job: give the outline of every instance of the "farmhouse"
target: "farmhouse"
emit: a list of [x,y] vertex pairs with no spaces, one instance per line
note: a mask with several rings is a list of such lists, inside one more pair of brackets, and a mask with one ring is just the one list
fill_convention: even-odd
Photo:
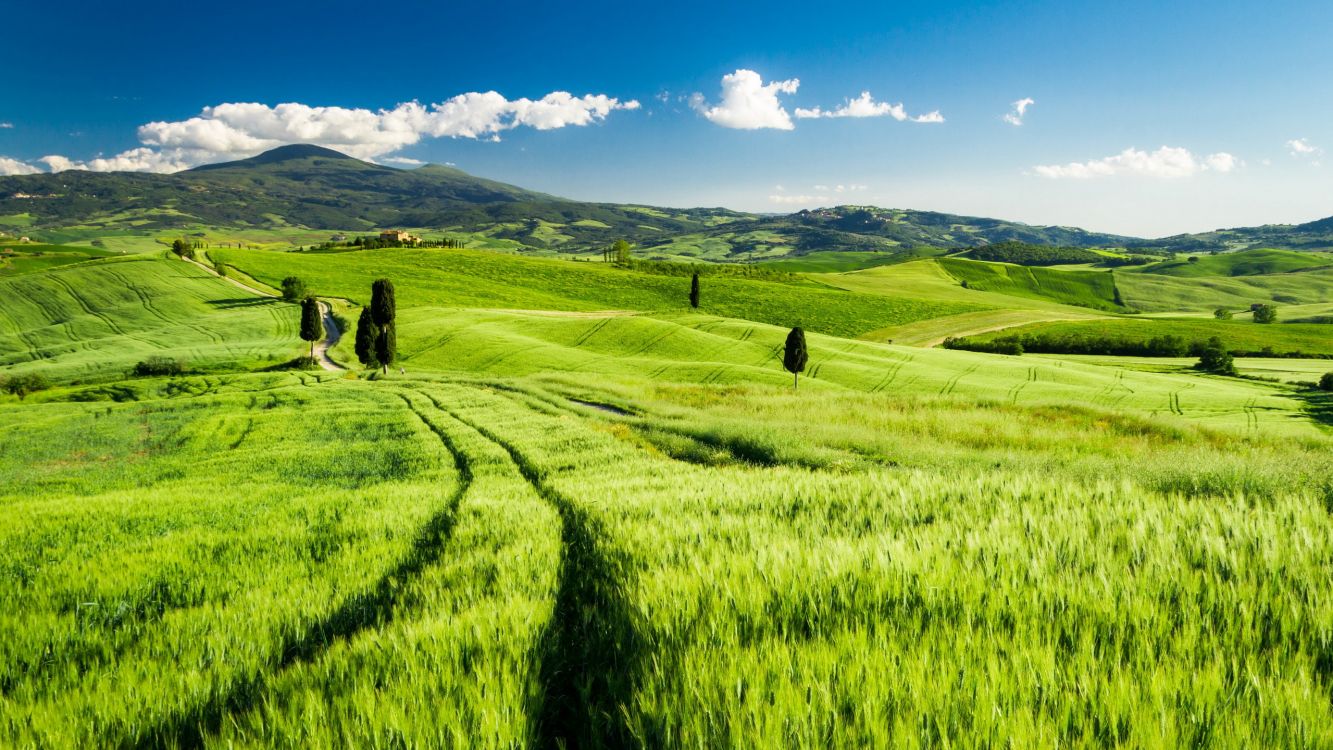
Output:
[[420,238],[402,230],[387,230],[380,233],[380,240],[393,241],[408,244],[420,242]]

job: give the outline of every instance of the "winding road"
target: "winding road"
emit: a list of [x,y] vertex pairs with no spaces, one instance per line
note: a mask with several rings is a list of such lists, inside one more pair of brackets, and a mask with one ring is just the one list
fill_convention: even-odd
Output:
[[[314,357],[323,369],[329,371],[342,371],[346,369],[340,365],[329,356],[328,351],[340,341],[341,333],[332,315],[331,305],[321,300],[317,302],[321,313],[325,337],[313,347]],[[257,296],[276,299],[279,295],[250,286],[240,281],[221,274],[211,267],[192,258],[182,258],[215,276]]]

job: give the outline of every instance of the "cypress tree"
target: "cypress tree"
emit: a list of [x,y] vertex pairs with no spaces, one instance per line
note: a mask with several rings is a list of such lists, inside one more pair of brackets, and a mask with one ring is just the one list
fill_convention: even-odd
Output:
[[318,303],[313,297],[308,297],[303,300],[300,329],[300,337],[310,343],[310,356],[313,360],[313,347],[315,342],[323,338],[324,332],[321,313]]
[[382,328],[392,325],[396,316],[396,304],[394,286],[389,279],[384,278],[374,281],[372,287],[372,299],[371,303],[372,319],[377,327]]
[[390,279],[377,279],[372,286],[372,299],[370,307],[372,320],[377,329],[375,346],[376,358],[385,373],[396,358],[396,304],[394,287]]
[[799,327],[795,327],[789,332],[785,343],[783,365],[786,370],[794,374],[794,391],[798,386],[799,373],[803,372],[808,361],[808,353],[803,330]]
[[393,324],[379,329],[375,342],[375,350],[376,358],[386,374],[389,366],[396,359],[396,332]]
[[699,275],[697,272],[692,275],[691,287],[689,296],[689,300],[692,307],[697,309],[699,307],[700,299],[700,288]]
[[375,349],[378,330],[375,325],[369,307],[363,307],[358,318],[354,347],[356,355],[359,361],[367,367],[377,366]]

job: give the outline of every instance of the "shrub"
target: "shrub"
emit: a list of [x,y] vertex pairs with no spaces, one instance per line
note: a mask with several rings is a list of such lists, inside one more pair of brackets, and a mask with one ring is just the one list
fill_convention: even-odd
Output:
[[1202,371],[1217,374],[1237,376],[1232,356],[1218,337],[1211,337],[1205,346],[1195,367]]
[[28,373],[0,378],[0,388],[11,395],[15,395],[21,400],[31,393],[47,389],[51,386],[45,377],[37,373]]
[[1275,306],[1268,304],[1258,304],[1253,309],[1253,322],[1263,324],[1269,324],[1277,321],[1277,310]]
[[282,299],[287,302],[297,302],[302,300],[307,296],[307,291],[305,283],[299,278],[294,276],[290,276],[283,279],[281,283],[282,295]]
[[183,374],[185,370],[185,365],[181,360],[160,356],[156,356],[137,363],[132,370],[132,374],[139,377],[162,376],[171,376]]
[[1215,320],[1231,320],[1233,316],[1232,312],[1225,308],[1219,308],[1214,311]]
[[1319,381],[1318,386],[1321,390],[1333,392],[1333,370],[1322,375]]

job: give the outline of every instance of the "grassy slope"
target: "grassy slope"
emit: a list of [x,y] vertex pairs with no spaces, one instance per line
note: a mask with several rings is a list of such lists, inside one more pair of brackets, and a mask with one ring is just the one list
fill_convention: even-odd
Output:
[[1071,271],[975,261],[955,258],[946,258],[937,261],[946,272],[971,288],[1017,296],[1051,301],[1110,312],[1123,312],[1122,308],[1114,302],[1115,279],[1112,273],[1077,270]]
[[[1285,382],[1316,383],[1325,372],[1333,372],[1333,361],[1321,359],[1267,358],[1236,357],[1233,362],[1241,375],[1275,379]],[[1130,357],[1126,356],[1082,355],[1053,355],[1033,354],[1024,356],[1118,367],[1126,367],[1152,372],[1193,373],[1197,358]]]
[[854,291],[933,301],[961,302],[981,306],[987,309],[886,327],[864,337],[876,340],[889,340],[900,344],[934,346],[948,336],[966,335],[1035,321],[1095,318],[1103,314],[1085,308],[1059,303],[1043,297],[1022,296],[971,288],[966,289],[935,260],[918,260],[899,264],[867,269],[853,273],[823,274],[815,278],[825,284]]
[[1157,274],[1123,271],[1117,272],[1116,279],[1125,302],[1132,308],[1145,312],[1191,311],[1208,312],[1220,307],[1236,310],[1247,310],[1252,302],[1307,305],[1333,302],[1333,269],[1314,269],[1299,272],[1258,276],[1242,276],[1234,277],[1212,276],[1186,278]]
[[1144,273],[1190,278],[1209,276],[1231,277],[1279,274],[1333,266],[1333,257],[1328,254],[1269,249],[1258,249],[1213,255],[1197,256],[1195,261],[1175,260],[1150,265],[1139,269]]
[[[395,250],[367,251],[330,256],[225,250],[211,250],[213,255],[271,285],[288,275],[298,275],[317,293],[366,302],[372,281],[380,276],[394,279],[399,287],[400,305],[582,311],[605,309],[650,311],[686,309],[689,279],[627,271],[592,262],[581,263],[529,258],[466,250]],[[835,290],[817,284],[789,284],[710,276],[703,287],[703,309],[711,313],[844,336],[856,336],[887,326],[976,309],[966,303],[901,299]]]
[[[580,377],[728,385],[761,383],[779,386],[791,383],[791,376],[781,369],[780,352],[786,331],[778,327],[702,315],[573,317],[512,312],[411,308],[400,312],[399,345],[407,372],[460,371],[499,375],[525,375],[546,372],[578,373]],[[1312,435],[1314,428],[1300,416],[1302,405],[1279,388],[1244,381],[1187,374],[1120,372],[1099,366],[931,349],[925,350],[813,335],[809,336],[810,358],[802,389],[849,390],[905,396],[951,395],[1014,404],[1080,403],[1148,415],[1172,413],[1219,428]]]
[[122,373],[149,355],[181,358],[194,369],[252,367],[296,356],[301,344],[297,335],[297,307],[255,297],[189,263],[141,256],[72,266],[0,280],[0,297],[8,301],[0,309],[0,365],[17,372],[35,371],[57,380],[106,376]]
[[[404,746],[632,746],[636,737],[695,747],[858,747],[931,742],[962,746],[1004,736],[1023,746],[1122,744],[1128,746],[1321,746],[1333,740],[1324,666],[1333,526],[1318,493],[1332,470],[1327,444],[1208,432],[1166,419],[1144,420],[1076,407],[1043,408],[830,391],[795,394],[784,388],[596,384],[587,378],[349,382],[282,375],[186,380],[192,395],[130,404],[0,404],[0,540],[1,740],[17,746],[168,746],[206,744],[237,746],[373,746],[387,737]],[[580,406],[574,399],[630,405],[640,416],[623,417]]]
[[977,336],[986,340],[1013,335],[1042,333],[1072,334],[1142,340],[1164,335],[1178,336],[1190,341],[1204,341],[1214,336],[1219,337],[1228,348],[1234,351],[1256,352],[1270,346],[1275,353],[1303,352],[1309,354],[1333,354],[1333,326],[1326,324],[1256,324],[1246,320],[1222,321],[1203,319],[1163,318],[1122,318],[1085,321],[1062,321],[1037,323]]

